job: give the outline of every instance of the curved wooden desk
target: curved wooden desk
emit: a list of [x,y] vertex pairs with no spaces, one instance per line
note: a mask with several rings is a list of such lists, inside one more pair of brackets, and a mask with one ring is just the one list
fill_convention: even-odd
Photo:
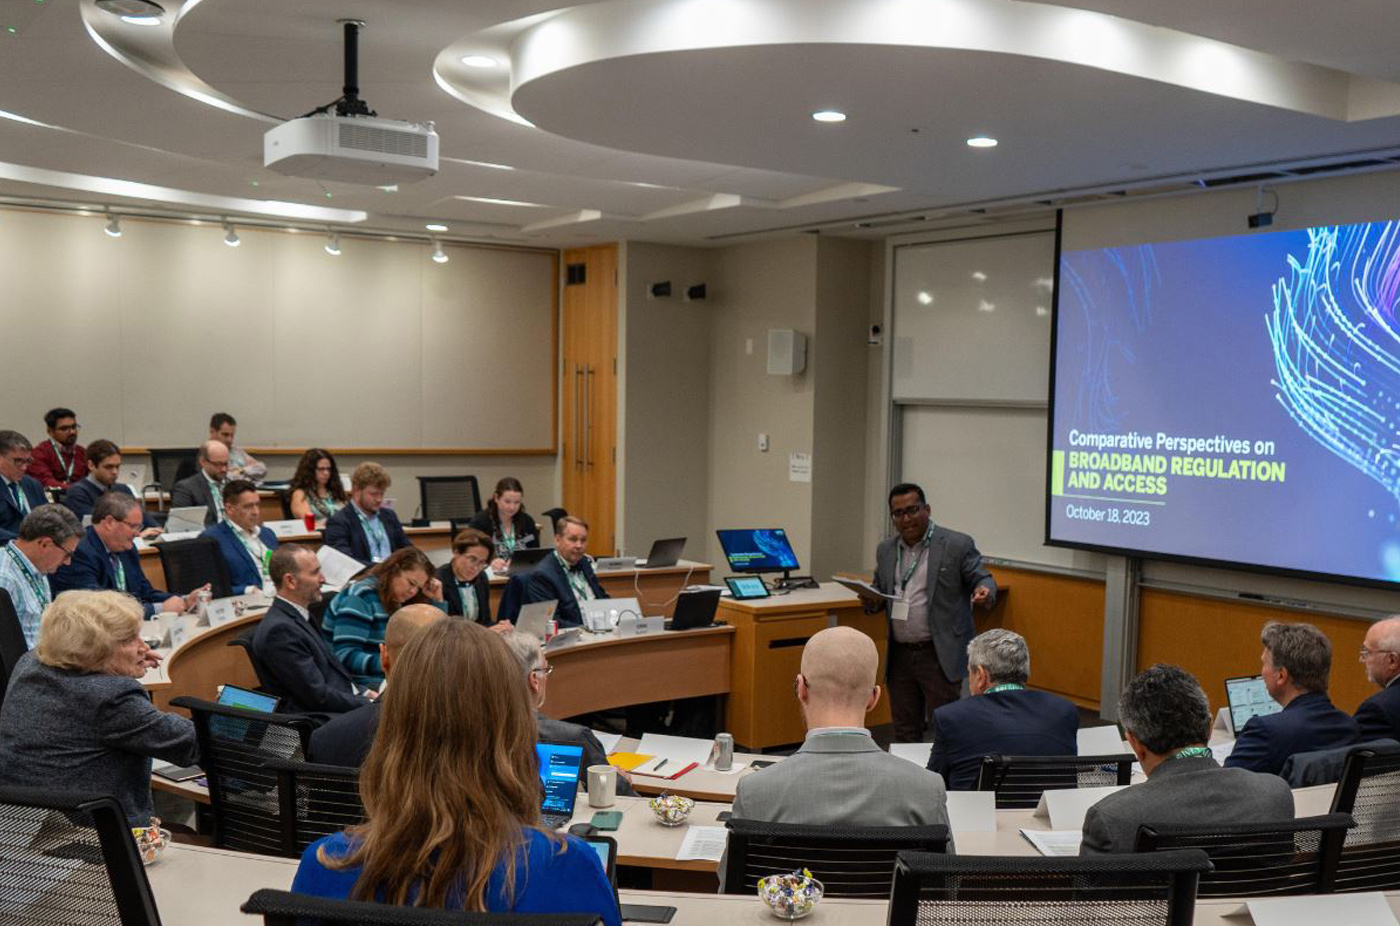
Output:
[[[141,682],[151,692],[153,703],[162,710],[171,710],[170,701],[177,696],[187,695],[211,701],[216,699],[217,687],[223,683],[253,689],[259,685],[256,675],[242,648],[229,645],[230,641],[261,620],[264,609],[239,616],[216,627],[194,627],[192,636],[175,648],[158,650],[165,658],[160,666],[148,672]],[[195,618],[182,616],[176,619],[189,625]]]

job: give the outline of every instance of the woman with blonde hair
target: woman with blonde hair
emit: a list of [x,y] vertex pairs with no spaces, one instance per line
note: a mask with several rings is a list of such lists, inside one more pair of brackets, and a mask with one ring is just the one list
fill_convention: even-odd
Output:
[[93,791],[113,795],[133,827],[150,825],[153,811],[150,786],[152,757],[183,766],[192,764],[199,758],[195,727],[189,719],[156,709],[139,680],[160,659],[140,638],[143,610],[138,600],[119,592],[74,590],[61,593],[43,612],[37,647],[17,661],[0,714],[0,781],[7,785]]
[[366,822],[313,843],[303,855],[291,890],[331,898],[376,901],[395,905],[515,913],[598,913],[609,926],[620,926],[620,914],[597,855],[580,840],[544,830],[540,824],[541,781],[536,756],[537,730],[517,661],[501,637],[470,621],[442,621],[414,633],[395,662],[394,685],[385,693],[379,729],[360,773],[360,788]]

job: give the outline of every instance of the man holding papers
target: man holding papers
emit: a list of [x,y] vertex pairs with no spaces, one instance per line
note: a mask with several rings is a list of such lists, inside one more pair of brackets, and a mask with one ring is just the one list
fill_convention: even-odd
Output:
[[1285,781],[1274,775],[1219,767],[1207,745],[1213,721],[1206,696],[1192,676],[1178,667],[1158,664],[1144,671],[1127,685],[1119,699],[1119,715],[1129,744],[1149,779],[1108,796],[1088,809],[1084,822],[1081,855],[1134,851],[1140,825],[1207,826],[1285,821],[1294,818],[1293,794]]

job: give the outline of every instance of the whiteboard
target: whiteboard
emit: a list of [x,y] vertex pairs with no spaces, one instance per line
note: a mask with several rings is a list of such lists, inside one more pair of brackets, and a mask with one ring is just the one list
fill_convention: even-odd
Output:
[[1047,399],[1054,257],[1054,233],[1041,233],[896,246],[893,253],[892,392],[895,401],[944,401],[1043,402]]

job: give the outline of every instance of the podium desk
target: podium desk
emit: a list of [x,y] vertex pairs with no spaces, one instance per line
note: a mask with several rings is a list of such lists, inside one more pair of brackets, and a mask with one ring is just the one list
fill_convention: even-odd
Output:
[[[793,689],[794,678],[799,674],[802,647],[818,631],[837,625],[854,627],[872,637],[881,656],[876,684],[884,685],[886,629],[884,614],[865,615],[859,597],[836,582],[826,582],[816,589],[803,589],[756,600],[721,599],[717,619],[735,627],[733,681],[726,714],[726,728],[738,743],[752,750],[804,741],[805,727]],[[890,722],[887,697],[883,694],[880,702],[868,718],[867,725],[874,726]]]

